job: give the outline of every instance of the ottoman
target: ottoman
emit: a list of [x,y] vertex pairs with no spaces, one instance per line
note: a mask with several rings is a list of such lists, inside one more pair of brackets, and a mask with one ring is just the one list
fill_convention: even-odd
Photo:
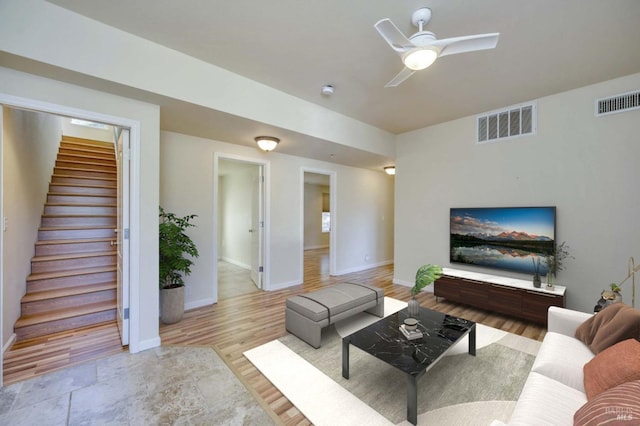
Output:
[[384,293],[382,289],[362,284],[345,282],[304,294],[290,297],[286,301],[285,322],[286,330],[293,334],[315,348],[319,348],[321,344],[321,329],[336,322],[350,317],[364,311],[380,317],[384,317]]

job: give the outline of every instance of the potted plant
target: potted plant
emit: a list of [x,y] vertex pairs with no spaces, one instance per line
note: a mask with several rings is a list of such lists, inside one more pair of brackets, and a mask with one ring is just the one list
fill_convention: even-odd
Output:
[[408,312],[411,317],[415,317],[419,315],[420,309],[420,305],[416,298],[417,295],[425,288],[443,275],[442,266],[431,264],[425,264],[416,271],[415,283],[411,290],[412,296],[411,300],[408,303]]
[[190,257],[197,258],[199,254],[196,246],[189,236],[185,234],[186,229],[196,226],[190,222],[197,216],[193,215],[179,217],[172,213],[166,212],[160,205],[159,212],[160,223],[159,228],[159,275],[160,297],[161,319],[163,323],[169,324],[181,321],[184,311],[184,277],[190,275],[193,262]]

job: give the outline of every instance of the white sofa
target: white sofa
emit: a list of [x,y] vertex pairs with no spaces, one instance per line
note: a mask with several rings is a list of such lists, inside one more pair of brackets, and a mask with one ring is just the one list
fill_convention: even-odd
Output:
[[[595,356],[586,345],[574,337],[577,327],[593,315],[592,314],[550,306],[548,314],[548,330],[522,391],[508,425],[552,425],[556,426],[573,425],[573,414],[587,402],[583,381],[583,366]],[[495,420],[491,426],[503,426],[506,424]]]

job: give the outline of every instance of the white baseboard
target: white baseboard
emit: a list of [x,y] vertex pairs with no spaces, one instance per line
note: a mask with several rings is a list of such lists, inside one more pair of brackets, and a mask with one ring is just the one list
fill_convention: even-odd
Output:
[[244,269],[250,270],[251,268],[251,266],[235,260],[230,258],[225,257],[221,257],[221,260],[234,265],[240,267]]
[[335,272],[335,276],[338,276],[361,271],[378,267],[383,266],[389,265],[394,263],[393,260],[387,260],[379,262],[367,264],[354,267],[338,271]]
[[195,301],[185,303],[185,310],[188,310],[210,305],[215,304],[217,301],[213,298],[205,298],[207,299],[202,299]]
[[3,346],[2,351],[3,354],[10,348],[15,341],[16,339],[16,335],[17,334],[13,333],[12,334],[7,341],[7,343]]
[[269,284],[269,288],[264,289],[267,291],[274,291],[283,289],[294,286],[303,284],[303,280],[295,280],[287,282],[273,284]]
[[[410,281],[401,280],[396,278],[394,278],[392,282],[394,283],[392,284],[396,284],[408,287],[413,287],[415,283]],[[431,284],[423,289],[422,291],[425,291],[433,294],[434,290],[433,284]]]
[[[159,336],[154,338],[142,341],[139,342],[138,347],[138,352],[158,347],[161,345],[161,340]],[[134,353],[131,351],[131,345],[130,345],[130,352]]]

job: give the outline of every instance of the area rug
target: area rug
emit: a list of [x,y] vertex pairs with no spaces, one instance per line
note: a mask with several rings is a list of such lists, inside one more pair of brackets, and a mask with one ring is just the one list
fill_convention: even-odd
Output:
[[[350,380],[344,379],[341,374],[341,338],[377,320],[375,316],[364,313],[322,331],[322,348],[315,349],[291,334],[246,352],[245,356],[315,425],[383,425],[406,424],[406,404],[407,382],[406,375],[372,356],[352,346],[350,350]],[[418,424],[463,425],[490,424],[493,419],[508,421],[541,343],[536,341],[477,324],[477,356],[473,357],[467,354],[468,343],[466,338],[453,347],[447,354],[418,381]],[[385,296],[385,317],[405,307],[406,303]]]

